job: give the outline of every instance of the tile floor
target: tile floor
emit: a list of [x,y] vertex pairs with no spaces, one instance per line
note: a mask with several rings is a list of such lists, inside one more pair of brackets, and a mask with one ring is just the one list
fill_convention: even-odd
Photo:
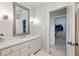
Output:
[[62,51],[64,50],[60,48],[59,50],[58,47],[56,48],[52,48],[49,50],[52,50],[50,54],[48,54],[45,52],[41,50],[34,55],[30,55],[33,56],[66,56],[66,51]]
[[56,38],[56,42],[55,46],[50,45],[50,55],[45,52],[41,50],[34,55],[32,56],[66,56],[67,53],[66,52],[67,48],[66,50],[66,39],[63,37],[58,37]]
[[66,38],[61,36],[59,37],[55,37],[55,45],[60,46],[65,46],[66,44]]
[[53,47],[53,45],[50,49],[50,54],[53,56],[66,56],[67,52],[66,54],[66,47],[64,46],[57,46]]
[[54,56],[66,56],[67,53],[66,52],[67,48],[66,50],[66,38],[64,37],[58,36],[57,38],[56,36],[55,42],[55,46],[51,45],[50,46],[50,54]]
[[54,47],[50,48],[50,52],[51,50],[50,54],[48,54],[45,52],[41,50],[34,55],[30,55],[33,56],[66,56],[66,50],[65,49],[67,48],[60,46],[62,47]]
[[52,56],[50,55],[45,52],[41,50],[34,55],[31,56]]

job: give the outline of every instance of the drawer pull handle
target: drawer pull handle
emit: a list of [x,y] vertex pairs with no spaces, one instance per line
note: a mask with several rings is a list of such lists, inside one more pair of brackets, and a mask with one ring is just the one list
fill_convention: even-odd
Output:
[[9,50],[12,51],[14,50]]
[[29,50],[31,47],[28,47]]

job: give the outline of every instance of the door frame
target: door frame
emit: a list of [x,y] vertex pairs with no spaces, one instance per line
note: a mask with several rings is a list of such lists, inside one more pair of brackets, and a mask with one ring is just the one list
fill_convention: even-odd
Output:
[[[51,17],[53,18],[51,19],[53,22],[52,26],[53,24],[54,27],[54,31],[55,29],[55,18],[60,18],[58,17],[64,18],[62,17],[67,17],[66,14],[63,14],[63,15]],[[54,42],[52,42],[52,45],[55,46],[55,35],[54,35],[53,40]],[[50,32],[51,28],[49,27],[49,33],[50,35],[49,36],[51,37],[51,32],[50,34],[51,30]],[[50,40],[52,39],[50,38],[49,38]],[[50,26],[50,24],[48,25]],[[55,30],[54,33],[55,34]],[[50,23],[50,20],[49,21]],[[65,24],[65,26],[66,26],[66,25]]]
[[[47,52],[49,53],[50,52],[50,37],[49,37],[49,33],[51,32],[49,31],[50,29],[49,29],[50,12],[53,12],[53,11],[60,10],[60,9],[67,8],[67,10],[70,4],[64,5],[64,6],[59,7],[53,10],[50,10],[48,11],[48,15],[49,17],[48,17],[48,22],[47,25],[48,25],[48,30],[47,30],[47,33],[48,33],[48,40],[47,40]],[[71,55],[75,55],[75,53],[72,54]],[[66,36],[66,40],[67,40],[67,36]],[[75,26],[71,28],[74,28]],[[67,24],[66,27],[67,27]],[[68,52],[67,55],[68,55]],[[68,16],[68,15],[67,16]],[[74,24],[75,25],[75,24]],[[66,29],[67,30],[67,29]],[[74,30],[75,30],[75,29]],[[74,34],[73,34],[74,35]],[[75,37],[75,36],[74,36]]]
[[[59,10],[61,10],[68,7],[66,6],[59,8],[58,9],[54,10],[53,11],[51,10],[51,11],[49,11],[49,22],[50,22],[50,14],[51,12],[54,12]],[[59,16],[55,16],[55,17],[53,17],[53,22],[54,24],[53,25],[55,26],[55,18],[57,18],[57,17],[65,17],[66,16],[67,17],[67,14],[65,15],[64,14]],[[55,30],[54,30],[54,40],[53,40],[54,42],[53,42],[53,46],[55,46]],[[49,35],[49,53],[50,53],[50,35]],[[50,24],[49,24],[49,34],[50,34]],[[66,20],[66,23],[67,23],[67,20]],[[66,25],[66,27],[68,26]],[[66,10],[67,11],[67,10]],[[67,13],[67,12],[66,12]],[[55,28],[54,28],[55,29]],[[67,37],[67,36],[66,37]]]

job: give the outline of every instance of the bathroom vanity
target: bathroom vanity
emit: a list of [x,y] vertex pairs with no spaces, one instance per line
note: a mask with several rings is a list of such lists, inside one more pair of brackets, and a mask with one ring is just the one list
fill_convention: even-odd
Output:
[[3,56],[29,56],[34,54],[41,49],[41,36],[39,34],[38,36],[34,36],[22,37],[16,37],[10,40],[5,41],[1,43],[0,44],[0,55]]
[[6,36],[5,35],[1,37],[0,38],[0,56],[29,56],[34,54],[41,49],[41,36],[39,35],[33,35],[35,34],[31,35],[30,30],[30,26],[29,28],[30,24],[29,20],[30,22],[29,17],[30,16],[29,13],[30,15],[29,11],[31,11],[27,8],[19,4],[14,2],[13,5],[13,15],[14,13],[13,18],[14,16],[13,20],[14,18],[13,23],[13,38],[11,39],[7,39],[3,40],[2,37]]

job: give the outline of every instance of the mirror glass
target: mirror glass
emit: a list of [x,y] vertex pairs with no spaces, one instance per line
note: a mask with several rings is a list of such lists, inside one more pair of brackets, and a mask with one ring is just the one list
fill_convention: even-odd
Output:
[[14,35],[22,35],[29,34],[29,9],[28,9],[25,7],[19,4],[15,3],[14,4]]

